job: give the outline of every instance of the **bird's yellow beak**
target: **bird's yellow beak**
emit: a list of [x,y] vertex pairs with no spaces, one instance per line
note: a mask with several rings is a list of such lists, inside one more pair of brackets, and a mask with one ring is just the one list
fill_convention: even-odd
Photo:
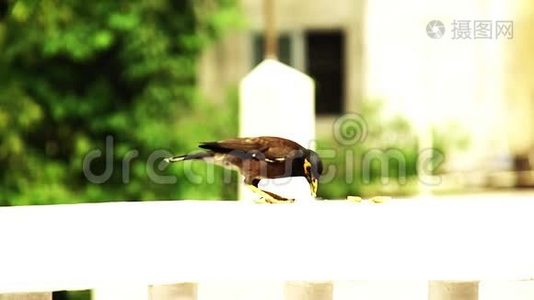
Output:
[[312,194],[312,195],[314,198],[317,197],[318,184],[318,180],[316,178],[312,178],[311,182],[310,183],[310,187]]

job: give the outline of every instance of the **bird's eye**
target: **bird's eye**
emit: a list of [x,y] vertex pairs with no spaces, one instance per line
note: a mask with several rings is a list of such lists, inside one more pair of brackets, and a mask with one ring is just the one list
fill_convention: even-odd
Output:
[[306,175],[312,174],[311,173],[311,164],[306,158],[304,161],[304,171]]
[[305,169],[305,175],[307,176],[311,176],[312,173],[310,172],[312,171],[311,166],[306,166]]

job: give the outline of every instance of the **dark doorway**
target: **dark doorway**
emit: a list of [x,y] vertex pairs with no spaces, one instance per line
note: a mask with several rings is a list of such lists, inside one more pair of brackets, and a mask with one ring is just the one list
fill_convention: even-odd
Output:
[[315,80],[316,88],[316,113],[320,115],[331,114],[339,114],[343,113],[344,93],[344,86],[345,82],[344,69],[345,62],[344,51],[344,34],[340,31],[310,31],[306,33],[306,39],[307,73]]

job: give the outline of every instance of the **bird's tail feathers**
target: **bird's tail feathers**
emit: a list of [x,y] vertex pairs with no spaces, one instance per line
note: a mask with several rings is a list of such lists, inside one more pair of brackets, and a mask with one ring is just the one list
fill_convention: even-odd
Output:
[[176,156],[165,158],[164,161],[168,163],[174,162],[178,162],[186,160],[198,160],[213,156],[213,152],[197,152],[199,153],[195,153],[189,154]]

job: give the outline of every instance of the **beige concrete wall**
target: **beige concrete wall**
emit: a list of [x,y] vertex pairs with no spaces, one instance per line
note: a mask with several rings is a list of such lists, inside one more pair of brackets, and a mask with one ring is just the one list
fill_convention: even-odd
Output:
[[[456,160],[451,165],[451,170],[470,170],[483,167],[494,168],[485,163],[499,157],[530,151],[534,146],[534,48],[534,4],[529,0],[516,0],[504,2],[497,0],[479,0],[466,3],[460,0],[428,3],[421,0],[412,0],[401,3],[384,0],[373,1],[333,0],[306,1],[302,0],[277,0],[276,6],[278,32],[301,34],[307,30],[342,29],[346,36],[346,73],[345,111],[358,111],[361,101],[376,98],[388,101],[387,107],[394,111],[405,109],[419,128],[431,121],[446,122],[458,120],[472,138],[470,150],[456,154]],[[262,0],[242,0],[243,13],[247,20],[247,27],[215,44],[203,54],[199,70],[199,79],[202,92],[213,101],[223,101],[228,86],[235,85],[252,69],[252,35],[262,29]],[[475,41],[452,41],[449,35],[438,41],[429,39],[424,32],[427,22],[433,18],[442,20],[450,31],[453,19],[466,19],[514,20],[515,37],[511,40]],[[317,133],[329,134],[335,118],[318,118]],[[430,111],[437,113],[425,120],[417,117]]]
[[201,93],[211,101],[219,102],[224,101],[230,87],[236,87],[239,81],[250,69],[251,55],[249,35],[244,31],[237,31],[230,34],[220,41],[213,44],[205,50],[201,57],[198,69],[198,75],[199,85]]
[[[520,0],[506,2],[494,0],[478,0],[467,2],[459,0],[427,3],[421,0],[411,0],[400,3],[387,0],[376,0],[368,3],[366,11],[365,64],[365,88],[366,99],[386,99],[386,110],[404,115],[416,126],[422,139],[429,134],[428,127],[433,126],[443,129],[452,122],[458,130],[446,130],[450,139],[455,135],[468,135],[470,141],[466,149],[451,148],[447,153],[447,170],[460,172],[471,171],[492,172],[506,167],[506,158],[511,157],[520,144],[531,144],[532,130],[532,83],[528,82],[532,76],[532,68],[525,64],[530,48],[524,43],[533,39],[522,32],[522,22],[530,17],[519,17],[514,7]],[[475,20],[511,20],[515,22],[515,37],[511,40],[493,37],[487,40],[465,39],[452,39],[453,24],[454,20],[470,20],[472,25]],[[446,31],[442,39],[431,39],[426,35],[425,28],[428,22],[435,19],[443,21]],[[514,53],[520,49],[525,53],[521,59]],[[522,113],[512,113],[511,106]],[[513,118],[515,126],[508,123]]]
[[[362,49],[362,42],[364,1],[342,0],[321,0],[312,2],[303,0],[280,0],[275,2],[277,27],[279,32],[294,34],[301,34],[307,30],[341,30],[345,32],[346,46],[345,51],[346,59],[345,74],[346,78],[345,105],[347,111],[355,111],[361,99],[363,82],[362,65],[363,56]],[[251,39],[254,33],[260,32],[263,28],[262,1],[256,0],[242,0],[243,13],[246,19],[246,28],[230,35],[215,44],[203,53],[199,70],[199,81],[201,90],[207,97],[216,101],[221,101],[228,86],[236,84],[253,68],[252,61],[252,43]],[[326,123],[331,124],[330,119],[323,119]],[[301,56],[296,60],[303,60]]]
[[[355,16],[354,10],[358,1],[348,0],[317,0],[313,1],[305,0],[275,0],[275,9],[278,28],[282,30],[298,30],[304,28],[333,28],[346,27]],[[258,30],[262,28],[263,21],[262,10],[263,1],[255,0],[242,0],[243,7],[249,22],[251,28]]]
[[514,38],[510,43],[507,48],[505,75],[506,84],[506,108],[509,139],[510,146],[513,152],[518,153],[524,153],[528,151],[534,151],[534,37],[534,3],[529,0],[517,0],[512,2],[514,5]]

